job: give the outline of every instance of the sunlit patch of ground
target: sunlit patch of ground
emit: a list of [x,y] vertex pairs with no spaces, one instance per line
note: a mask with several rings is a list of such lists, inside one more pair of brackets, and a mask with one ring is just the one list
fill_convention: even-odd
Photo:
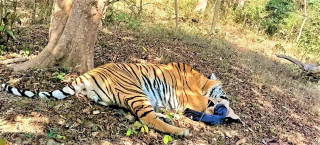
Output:
[[33,112],[31,116],[25,116],[21,114],[16,116],[13,117],[15,118],[10,118],[13,120],[7,120],[3,118],[0,118],[0,133],[16,133],[23,132],[31,134],[35,134],[39,135],[44,134],[44,127],[43,125],[49,122],[49,118],[44,116],[40,116],[40,114]]

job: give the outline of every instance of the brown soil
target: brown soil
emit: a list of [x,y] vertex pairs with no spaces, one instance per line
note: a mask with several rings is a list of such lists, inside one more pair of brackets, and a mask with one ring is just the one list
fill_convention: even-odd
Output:
[[[182,117],[174,121],[177,126],[189,128],[191,135],[185,138],[173,136],[173,144],[233,144],[242,139],[248,144],[262,144],[262,139],[273,139],[290,144],[320,144],[320,116],[310,109],[309,103],[299,101],[294,94],[267,84],[256,83],[254,78],[255,72],[240,61],[238,57],[243,57],[242,52],[238,52],[234,45],[222,40],[210,41],[179,32],[180,36],[166,30],[160,33],[147,31],[133,31],[114,26],[108,30],[101,30],[95,48],[95,66],[110,62],[117,62],[138,63],[142,62],[155,63],[182,62],[189,64],[195,69],[206,75],[214,73],[224,82],[224,89],[229,95],[232,101],[231,106],[244,122],[244,125],[238,124],[226,124],[215,126],[207,126],[201,123]],[[126,136],[127,128],[132,127],[133,121],[124,117],[119,108],[105,107],[89,102],[81,101],[74,97],[61,101],[33,99],[16,97],[0,91],[0,141],[4,139],[11,143],[22,144],[43,144],[56,143],[79,144],[98,144],[102,143],[123,144],[163,144],[164,134],[151,129],[148,134],[140,132],[136,135]],[[0,72],[0,82],[21,78],[15,85],[21,88],[33,90],[50,90],[63,87],[61,80],[55,78],[55,72],[62,72],[69,73],[68,68],[54,68],[31,70],[24,72],[14,72],[2,64]],[[32,55],[37,53],[46,45],[47,29],[43,27],[21,29],[27,37],[20,37],[17,43],[9,43],[13,46],[20,47],[25,44],[37,44],[28,46]],[[272,62],[272,66],[283,71],[289,78],[296,78],[298,74],[291,74],[287,67],[256,53],[250,55]],[[66,139],[53,139],[52,134],[63,136]],[[10,53],[6,54],[4,58],[10,58],[10,54],[17,49],[11,49]],[[31,33],[38,32],[36,36]],[[189,38],[184,39],[182,35]],[[142,47],[147,48],[146,52]]]

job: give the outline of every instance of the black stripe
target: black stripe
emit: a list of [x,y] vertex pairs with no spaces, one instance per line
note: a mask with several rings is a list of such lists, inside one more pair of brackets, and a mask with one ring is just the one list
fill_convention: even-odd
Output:
[[214,102],[209,99],[208,102],[208,107],[213,107],[215,105]]
[[128,109],[129,108],[130,108],[129,104],[128,103],[129,101],[139,97],[144,97],[142,96],[134,96],[132,97],[131,97],[124,99],[124,102]]
[[141,82],[139,77],[137,75],[133,68],[129,65],[129,68],[131,68],[132,72],[135,76],[138,81],[140,86],[141,86]]
[[[133,107],[133,105],[134,103],[139,102],[148,101],[148,99],[142,99],[138,100],[132,101],[130,106],[131,106],[132,109]],[[133,110],[134,110],[135,109],[133,109]]]
[[7,87],[8,93],[13,94],[12,87],[11,86],[7,86],[8,88]]
[[106,98],[107,96],[110,101],[111,99],[110,98],[106,93],[100,86],[96,79],[95,79],[93,75],[89,74],[88,73],[89,77],[90,75],[91,77],[94,81],[96,83],[96,87],[97,85],[98,87],[106,96]]
[[135,113],[136,117],[137,116],[137,112],[141,110],[140,109],[144,108],[145,105],[139,105],[135,107],[131,110],[136,112],[132,112]]
[[154,111],[153,109],[145,112],[140,116],[137,118],[142,118],[146,116],[150,113]]
[[213,93],[213,91],[216,89],[214,88],[212,89],[211,90],[209,97],[211,97]]
[[59,90],[59,91],[63,93],[63,95],[68,96],[70,96],[70,94],[66,92],[62,91],[64,90],[63,89]]
[[153,107],[150,105],[144,106],[146,105],[138,105],[140,106],[136,106],[136,107],[132,109],[135,110],[135,115],[138,116],[138,112],[142,110],[140,109],[151,108]]
[[98,96],[98,101],[101,100],[102,100],[100,96],[95,90],[90,90],[96,93],[95,94]]

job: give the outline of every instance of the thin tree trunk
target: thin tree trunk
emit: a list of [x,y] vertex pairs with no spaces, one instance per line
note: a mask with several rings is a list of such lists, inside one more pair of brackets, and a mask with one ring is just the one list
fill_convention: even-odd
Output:
[[94,68],[93,58],[94,54],[94,45],[96,40],[98,27],[103,11],[105,0],[54,0],[54,8],[51,21],[51,26],[49,30],[49,40],[48,44],[44,49],[38,56],[31,60],[13,67],[15,71],[21,70],[25,70],[31,68],[44,68],[56,65],[59,65],[63,67],[69,67],[78,72],[83,73],[93,68]]
[[178,0],[175,0],[175,16],[176,24],[176,28],[178,28]]
[[16,12],[17,8],[16,10],[17,6],[17,0],[14,0],[13,3],[13,13],[12,17],[13,15],[12,19],[13,19],[10,23],[10,29],[13,29],[13,25],[15,21],[16,17]]
[[305,16],[304,14],[304,19],[301,26],[300,31],[299,29],[299,34],[296,41],[298,42],[301,36],[304,25],[307,19],[307,4],[306,0],[304,0],[304,12]]
[[34,0],[33,10],[32,17],[32,24],[35,24],[36,20],[35,21],[36,17],[35,19],[36,13],[36,8],[37,10],[36,4],[37,6],[37,0]]
[[4,0],[4,4],[3,7],[4,11],[4,15],[8,14],[7,13],[7,0]]
[[0,0],[0,25],[2,25],[2,21],[3,13],[3,2],[4,1]]
[[139,10],[138,14],[139,16],[142,12],[143,8],[143,0],[140,0]]
[[211,32],[214,33],[217,21],[218,21],[219,12],[220,8],[221,0],[216,0],[215,6],[214,10],[215,8],[214,12],[212,24],[211,28]]

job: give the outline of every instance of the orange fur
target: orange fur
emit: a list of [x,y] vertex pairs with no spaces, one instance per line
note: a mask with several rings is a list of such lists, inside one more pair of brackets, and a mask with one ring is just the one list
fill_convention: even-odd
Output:
[[[121,64],[109,63],[94,69],[77,78],[73,83],[74,89],[78,89],[77,93],[85,94],[90,98],[97,96],[107,105],[112,104],[121,106],[130,110],[143,122],[149,126],[166,133],[181,135],[188,135],[188,129],[180,128],[168,124],[158,119],[155,114],[155,109],[159,109],[155,105],[154,101],[158,93],[163,98],[159,100],[165,106],[157,106],[159,107],[167,107],[171,109],[182,110],[189,108],[198,111],[205,111],[208,105],[208,97],[203,96],[209,92],[209,90],[218,85],[220,85],[220,81],[212,80],[208,79],[198,72],[194,70],[188,65],[181,63],[171,63],[167,65],[157,65],[127,64]],[[167,91],[167,94],[161,94],[166,87]],[[154,87],[153,92],[151,89],[147,90],[152,87]],[[170,103],[173,99],[177,101],[174,101]],[[161,82],[163,87],[161,87]],[[169,90],[170,87],[171,93]]]

